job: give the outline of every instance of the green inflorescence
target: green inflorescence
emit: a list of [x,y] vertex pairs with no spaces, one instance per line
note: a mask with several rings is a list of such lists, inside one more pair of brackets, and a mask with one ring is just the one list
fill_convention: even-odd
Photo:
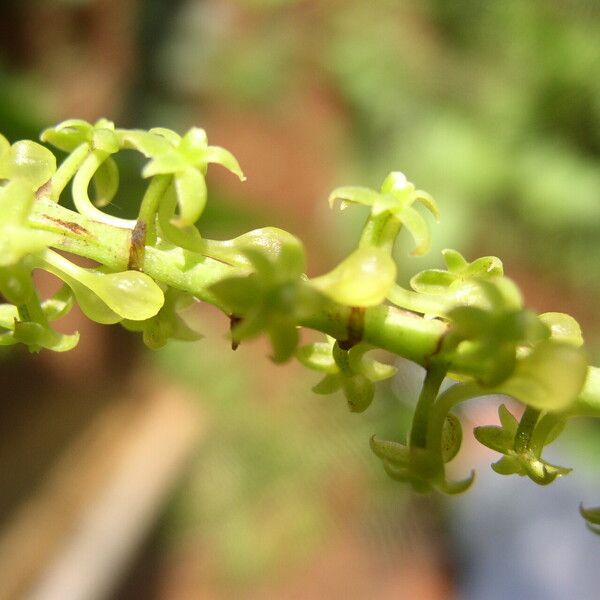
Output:
[[[582,415],[600,418],[600,368],[589,366],[579,325],[572,317],[559,313],[536,314],[525,307],[517,286],[504,275],[501,260],[490,255],[470,262],[455,250],[443,250],[446,269],[428,269],[411,278],[409,290],[396,283],[395,239],[406,229],[415,242],[413,254],[423,254],[430,248],[430,230],[419,206],[439,220],[439,210],[431,195],[416,189],[401,172],[392,172],[377,191],[361,187],[341,187],[330,194],[330,203],[366,205],[370,212],[356,249],[327,274],[308,278],[303,244],[288,232],[268,226],[227,241],[204,238],[195,225],[205,208],[207,193],[205,177],[209,164],[218,163],[243,180],[243,174],[235,158],[225,149],[209,145],[204,131],[195,127],[182,136],[166,129],[125,130],[104,119],[94,124],[72,119],[42,132],[41,140],[68,154],[58,168],[53,152],[33,141],[10,143],[0,134],[0,291],[6,303],[0,304],[0,345],[25,344],[31,352],[71,350],[79,341],[79,333],[61,334],[50,325],[77,304],[91,320],[105,324],[120,323],[130,331],[141,332],[146,346],[159,349],[170,339],[195,340],[201,337],[180,317],[180,311],[197,300],[211,303],[228,315],[234,345],[265,333],[269,338],[274,362],[284,362],[295,356],[302,364],[323,374],[313,391],[325,395],[341,390],[352,412],[364,412],[373,401],[376,383],[394,375],[395,368],[368,355],[371,350],[382,349],[420,364],[427,371],[407,442],[371,437],[371,449],[391,478],[411,484],[416,491],[464,492],[474,480],[474,472],[458,482],[447,479],[446,466],[459,452],[463,435],[460,419],[450,411],[462,401],[491,394],[509,395],[525,407],[519,420],[502,404],[499,409],[500,425],[479,426],[473,433],[479,442],[502,455],[491,467],[499,474],[525,476],[544,486],[571,471],[542,459],[543,448],[559,436],[569,418]],[[116,196],[120,173],[114,157],[120,150],[136,150],[148,159],[141,176],[149,181],[135,220],[119,219],[101,210]],[[40,298],[33,279],[34,270],[46,270],[65,284],[52,298]],[[305,327],[324,333],[324,341],[300,347],[299,329]],[[598,533],[599,509],[580,509],[591,530]],[[92,258],[99,266],[86,269],[72,262],[64,253]],[[70,183],[76,212],[58,203]],[[449,378],[455,383],[441,391],[442,383]]]

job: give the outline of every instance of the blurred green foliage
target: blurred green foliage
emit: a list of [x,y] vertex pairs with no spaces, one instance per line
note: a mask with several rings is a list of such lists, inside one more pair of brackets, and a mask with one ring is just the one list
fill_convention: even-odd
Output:
[[588,268],[600,260],[600,246],[595,241],[600,233],[600,46],[596,40],[600,22],[600,8],[588,0],[566,2],[472,2],[414,1],[274,2],[238,2],[188,3],[164,50],[163,78],[174,90],[276,110],[297,85],[320,85],[336,98],[347,126],[344,153],[349,172],[374,184],[392,167],[399,167],[438,199],[445,217],[445,236],[437,242],[440,250],[451,238],[466,250],[475,243],[505,256],[531,260],[563,278],[598,289],[597,271]]
[[186,482],[168,514],[163,528],[174,542],[200,534],[198,552],[206,551],[210,579],[238,588],[288,573],[308,558],[327,540],[345,528],[347,518],[355,519],[353,525],[367,540],[371,535],[381,542],[382,530],[392,528],[401,521],[408,495],[388,479],[368,451],[368,436],[374,426],[385,435],[408,429],[409,410],[398,402],[388,387],[381,390],[369,412],[360,418],[348,412],[343,395],[321,397],[310,394],[307,375],[283,370],[278,379],[266,382],[267,376],[260,371],[274,369],[267,363],[248,370],[249,356],[255,356],[256,348],[242,346],[235,354],[223,343],[222,335],[212,329],[200,344],[172,343],[153,356],[153,366],[185,383],[197,397],[201,414],[206,416],[208,433],[198,450]]

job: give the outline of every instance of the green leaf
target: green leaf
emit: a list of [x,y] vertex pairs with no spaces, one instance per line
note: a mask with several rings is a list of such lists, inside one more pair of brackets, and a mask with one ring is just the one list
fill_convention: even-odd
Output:
[[463,493],[469,489],[473,483],[475,479],[475,471],[472,470],[467,478],[457,481],[449,481],[445,480],[438,485],[439,488],[447,494],[454,495]]
[[338,373],[339,370],[332,356],[332,345],[325,343],[315,343],[299,347],[295,355],[301,363],[308,368],[319,371],[332,374]]
[[254,307],[247,313],[243,317],[232,329],[232,340],[238,343],[246,339],[250,339],[268,331],[271,316],[266,308],[262,304]]
[[69,286],[67,285],[63,285],[56,294],[46,300],[42,304],[42,308],[47,319],[50,321],[56,320],[66,315],[71,309],[75,302],[75,298]]
[[229,277],[213,284],[210,289],[211,293],[215,296],[219,303],[224,306],[229,313],[239,315],[245,314],[253,305],[257,297],[260,293],[260,285],[254,274],[244,276]]
[[567,314],[555,312],[549,312],[539,315],[539,319],[550,328],[551,338],[556,341],[570,344],[576,347],[582,346],[584,342],[579,324],[574,318]]
[[381,459],[388,460],[397,464],[406,466],[410,464],[410,450],[404,445],[398,442],[382,440],[373,435],[370,440],[370,447],[374,454]]
[[392,258],[383,250],[373,247],[365,247],[355,251],[327,274],[311,279],[311,283],[320,291],[335,301],[348,306],[374,306],[379,304],[384,300],[396,277],[396,266]]
[[304,249],[300,240],[288,232],[274,227],[266,227],[250,231],[233,239],[216,242],[212,240],[206,240],[205,253],[220,260],[224,260],[237,266],[252,266],[246,251],[258,251],[267,256],[272,263],[278,264],[290,262],[289,266],[293,273],[299,274],[304,272],[305,266]]
[[498,413],[500,421],[502,428],[514,438],[516,434],[518,427],[518,421],[514,416],[507,408],[504,404],[501,404],[498,409]]
[[400,220],[402,224],[410,233],[415,243],[415,247],[411,253],[414,256],[420,256],[425,254],[430,250],[431,238],[429,228],[423,217],[412,207],[404,207],[394,212],[395,216]]
[[332,209],[336,200],[341,200],[340,209],[342,210],[346,208],[349,202],[352,203],[362,204],[368,206],[372,206],[377,202],[380,197],[379,193],[368,188],[362,187],[348,187],[341,187],[334,190],[330,195],[328,199],[329,204]]
[[341,378],[337,375],[326,374],[323,379],[312,388],[312,391],[317,394],[324,395],[328,395],[333,393],[337,391],[341,388]]
[[367,344],[355,344],[348,352],[348,360],[351,370],[356,373],[360,373],[367,377],[370,381],[375,382],[387,379],[395,375],[397,371],[396,367],[382,363],[372,358],[364,355],[374,348]]
[[174,185],[170,185],[164,194],[158,210],[158,220],[160,228],[160,234],[162,238],[177,246],[196,253],[202,253],[204,249],[204,244],[201,235],[197,228],[193,225],[185,226],[172,224],[177,221],[175,213],[177,202],[177,198]]
[[83,143],[91,144],[92,133],[94,126],[86,121],[78,119],[71,119],[62,122],[55,126],[47,129],[43,131],[40,137],[41,140],[48,143],[65,152],[71,152]]
[[122,319],[145,320],[157,314],[164,302],[164,296],[160,287],[146,274],[135,271],[127,271],[116,273],[106,273],[91,269],[86,269],[75,265],[63,257],[51,251],[47,251],[40,263],[41,267],[56,275],[71,287],[83,312],[92,320],[105,324],[116,323]]
[[88,275],[83,279],[86,285],[115,312],[123,318],[134,320],[145,320],[155,315],[163,304],[164,298],[162,290],[148,275],[137,271],[127,271],[116,273],[103,273],[92,271],[87,271]]
[[223,166],[238,177],[241,181],[245,181],[246,177],[243,173],[237,160],[230,152],[223,148],[216,146],[208,146],[203,154],[202,163],[207,165],[210,163],[219,164]]
[[529,355],[518,361],[515,372],[511,377],[495,388],[495,392],[507,394],[527,405],[541,410],[554,411],[564,410],[574,403],[584,384],[587,373],[587,363],[585,355],[578,349],[571,345],[547,340],[539,343]]
[[[140,130],[117,130],[116,133],[119,139],[119,143],[123,148],[136,150],[148,158],[153,158],[165,154],[171,149],[172,145],[164,136],[154,132],[155,130],[146,131]],[[178,139],[175,144],[179,143]]]
[[208,140],[205,130],[197,127],[193,127],[187,131],[181,139],[178,148],[181,154],[187,158],[191,162],[197,160],[199,156],[204,154],[208,146]]
[[491,465],[492,469],[498,474],[506,476],[516,474],[521,475],[525,475],[525,471],[518,456],[514,455],[505,455],[499,460]]
[[514,435],[500,427],[494,426],[482,426],[474,428],[474,436],[481,444],[495,451],[505,454],[512,450],[514,442]]
[[43,146],[32,141],[24,140],[15,143],[0,156],[0,179],[21,180],[27,183],[31,190],[36,190],[48,181],[56,170],[56,160],[52,152]]
[[480,277],[484,278],[503,277],[503,265],[500,259],[494,256],[485,256],[477,259],[465,267],[464,274],[465,277]]
[[114,124],[112,129],[96,126],[92,133],[92,149],[96,150],[100,150],[109,154],[116,153],[119,149],[119,141],[114,130]]
[[462,273],[469,264],[463,256],[458,251],[451,249],[445,249],[441,251],[446,263],[447,270],[454,273]]
[[177,217],[172,220],[173,224],[182,227],[193,225],[200,217],[206,205],[207,194],[206,183],[203,175],[196,168],[189,167],[184,170],[176,174],[174,178],[174,187],[177,198],[177,203],[179,207],[179,213]]
[[160,137],[167,141],[170,145],[175,147],[179,145],[181,141],[181,136],[174,131],[167,128],[157,127],[149,129],[149,133]]
[[447,293],[449,287],[456,279],[452,273],[446,271],[434,269],[430,269],[418,273],[410,279],[410,285],[416,292],[428,294],[439,295]]
[[387,460],[383,460],[383,466],[386,473],[389,477],[397,481],[410,484],[414,491],[418,493],[429,493],[432,489],[431,483],[419,477],[409,468],[404,467]]
[[298,345],[299,337],[298,330],[293,321],[278,320],[274,320],[269,323],[268,330],[270,340],[273,351],[272,360],[276,363],[283,363],[290,359],[293,355]]
[[142,171],[142,175],[144,178],[148,178],[158,174],[173,174],[181,172],[188,168],[189,164],[185,158],[176,152],[172,151],[157,156],[144,167]]
[[529,478],[539,485],[548,485],[553,482],[556,478],[566,475],[572,470],[570,469],[552,465],[542,460],[534,458],[533,457],[528,460],[521,455],[521,460],[524,468]]

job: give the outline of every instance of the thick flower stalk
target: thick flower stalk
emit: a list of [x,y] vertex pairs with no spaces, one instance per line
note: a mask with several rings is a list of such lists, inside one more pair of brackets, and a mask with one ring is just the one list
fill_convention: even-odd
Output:
[[[501,404],[498,425],[482,425],[473,432],[478,441],[502,455],[491,467],[499,474],[525,476],[543,486],[569,473],[569,469],[548,463],[542,456],[544,447],[555,440],[571,417],[600,417],[600,369],[588,365],[579,324],[570,316],[559,313],[536,314],[525,307],[517,285],[504,276],[502,263],[494,256],[469,261],[454,250],[444,250],[445,269],[429,269],[414,276],[407,290],[396,283],[397,267],[393,252],[396,238],[406,230],[415,242],[414,254],[424,254],[430,247],[430,228],[419,206],[439,220],[439,210],[433,198],[410,183],[402,173],[392,171],[379,190],[346,186],[331,192],[330,203],[365,205],[370,211],[356,249],[329,272],[310,279],[305,273],[304,246],[293,234],[271,227],[251,231],[227,241],[204,238],[197,226],[207,200],[205,175],[210,164],[220,164],[243,180],[243,174],[235,158],[224,148],[209,146],[204,130],[194,128],[182,136],[166,129],[124,130],[103,119],[94,124],[72,119],[44,131],[42,140],[68,154],[58,167],[50,149],[30,140],[11,144],[0,135],[0,295],[0,345],[25,344],[33,353],[42,350],[66,351],[77,345],[79,333],[61,334],[50,326],[76,303],[89,318],[99,323],[120,323],[128,330],[141,333],[146,346],[158,349],[171,339],[194,340],[201,338],[180,316],[180,310],[198,301],[211,303],[223,311],[230,323],[233,347],[261,334],[269,337],[274,363],[294,358],[323,375],[313,390],[324,395],[342,391],[352,412],[366,411],[375,398],[376,383],[394,375],[395,368],[368,355],[371,350],[380,349],[423,365],[426,373],[407,441],[371,439],[372,451],[392,478],[411,484],[416,491],[464,492],[474,481],[473,471],[462,481],[449,481],[444,468],[459,452],[463,435],[461,422],[451,411],[461,402],[491,394],[504,394],[525,407],[519,420]],[[135,220],[120,219],[103,212],[120,185],[117,155],[122,150],[138,150],[147,160],[141,175],[149,181]],[[61,279],[63,286],[52,298],[40,298],[31,275],[38,268]],[[324,333],[324,341],[300,347],[300,329],[309,328]],[[592,531],[598,532],[598,508],[580,508]],[[98,266],[84,269],[70,260],[69,255],[91,258]],[[70,184],[76,212],[59,203]],[[448,377],[455,383],[441,392],[441,385]]]

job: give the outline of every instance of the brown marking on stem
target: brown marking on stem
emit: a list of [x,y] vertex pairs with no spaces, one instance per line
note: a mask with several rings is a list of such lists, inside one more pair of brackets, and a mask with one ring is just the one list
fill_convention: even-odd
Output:
[[44,218],[53,222],[68,230],[76,235],[92,237],[87,229],[82,226],[78,224],[73,222],[67,221],[54,217],[48,215],[44,215]]
[[[242,321],[242,317],[232,314],[230,316],[229,314],[230,326],[230,332],[232,332],[236,325]],[[238,341],[233,337],[232,336],[231,346],[232,350],[236,351],[239,346],[239,341]]]
[[138,219],[131,233],[128,265],[128,269],[133,270],[142,271],[145,254],[146,228],[147,229],[145,221]]
[[40,199],[42,197],[49,196],[51,191],[52,184],[52,180],[50,179],[45,183],[37,189],[36,194],[35,192],[36,199]]
[[346,351],[351,349],[353,346],[362,341],[364,332],[365,308],[363,307],[351,307],[347,325],[347,338],[344,340],[338,340],[338,344],[341,349]]

